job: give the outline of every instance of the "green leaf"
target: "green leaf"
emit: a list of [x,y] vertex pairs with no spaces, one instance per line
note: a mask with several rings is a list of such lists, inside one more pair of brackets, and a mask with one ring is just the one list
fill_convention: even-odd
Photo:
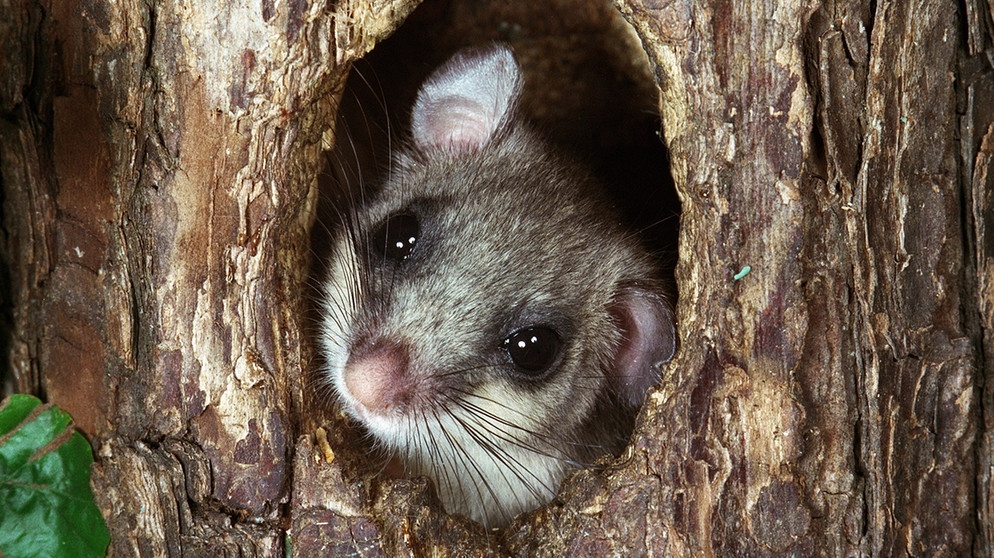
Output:
[[13,395],[0,403],[0,555],[4,558],[37,557],[100,557],[105,556],[110,537],[105,523],[95,503],[90,484],[90,469],[93,459],[90,445],[73,427],[71,417],[54,405],[42,405],[38,399],[25,395]]

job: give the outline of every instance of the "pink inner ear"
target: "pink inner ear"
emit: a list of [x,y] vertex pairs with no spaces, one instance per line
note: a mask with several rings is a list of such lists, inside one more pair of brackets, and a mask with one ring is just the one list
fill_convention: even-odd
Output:
[[473,101],[458,97],[445,97],[424,105],[416,126],[413,130],[415,142],[422,149],[438,148],[457,153],[478,150],[489,142],[496,127],[495,116]]
[[456,153],[476,151],[499,138],[513,116],[522,85],[520,72],[512,53],[505,47],[496,46],[486,49],[462,51],[433,73],[419,91],[411,114],[411,131],[415,146],[423,153],[440,150]]
[[672,359],[675,349],[676,336],[673,313],[668,303],[659,295],[639,288],[627,288],[618,295],[609,308],[621,330],[621,341],[614,354],[614,359],[609,371],[609,380],[622,400],[634,406],[641,405],[648,390],[657,383],[660,377],[658,366]]

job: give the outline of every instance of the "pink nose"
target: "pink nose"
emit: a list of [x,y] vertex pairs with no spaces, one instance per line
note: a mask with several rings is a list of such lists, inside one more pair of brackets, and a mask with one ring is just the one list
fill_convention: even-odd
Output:
[[368,411],[381,414],[391,411],[401,410],[409,404],[414,390],[414,380],[408,372],[409,356],[405,346],[387,340],[361,345],[354,349],[344,369],[345,384],[352,396]]

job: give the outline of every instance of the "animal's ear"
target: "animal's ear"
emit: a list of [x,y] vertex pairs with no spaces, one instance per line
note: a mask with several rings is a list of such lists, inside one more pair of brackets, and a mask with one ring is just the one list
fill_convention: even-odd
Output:
[[494,46],[486,49],[460,52],[432,74],[419,90],[412,113],[412,134],[415,145],[421,152],[443,150],[455,153],[474,152],[501,136],[511,121],[522,86],[520,70],[510,50],[502,46]]
[[674,354],[676,342],[675,322],[673,312],[668,302],[657,293],[638,287],[625,287],[613,300],[609,309],[621,331],[621,340],[614,353],[608,372],[609,381],[622,400],[633,406],[641,405],[648,390],[660,380],[659,366],[669,361]]

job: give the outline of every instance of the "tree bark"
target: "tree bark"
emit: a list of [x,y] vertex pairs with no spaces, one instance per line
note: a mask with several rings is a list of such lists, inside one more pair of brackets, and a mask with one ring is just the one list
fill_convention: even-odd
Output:
[[236,554],[258,556],[372,555],[675,556],[991,555],[994,542],[994,386],[994,243],[984,224],[994,218],[994,73],[990,63],[994,12],[985,0],[966,0],[959,11],[940,1],[704,2],[614,0],[641,39],[659,87],[663,134],[682,207],[677,273],[680,349],[646,404],[631,445],[617,460],[567,478],[557,500],[497,533],[442,512],[425,481],[370,480],[355,473],[354,437],[332,425],[326,442],[313,427],[335,417],[316,400],[305,296],[319,173],[349,65],[395,30],[415,6],[412,2],[134,2],[8,0],[0,4],[0,138],[9,382],[16,391],[37,393],[66,408],[95,445],[94,489],[111,530],[113,556]]
[[[117,2],[16,2],[3,7],[5,62],[3,146],[6,244],[12,295],[11,367],[17,391],[39,392],[68,410],[94,443],[97,459],[92,483],[110,528],[114,555],[238,554],[280,556],[284,542],[281,508],[290,498],[290,454],[304,385],[303,286],[308,268],[308,233],[313,217],[322,145],[347,66],[392,27],[381,8],[397,9],[395,20],[403,15],[404,6],[374,6],[323,3]],[[346,15],[375,24],[351,27]]]

